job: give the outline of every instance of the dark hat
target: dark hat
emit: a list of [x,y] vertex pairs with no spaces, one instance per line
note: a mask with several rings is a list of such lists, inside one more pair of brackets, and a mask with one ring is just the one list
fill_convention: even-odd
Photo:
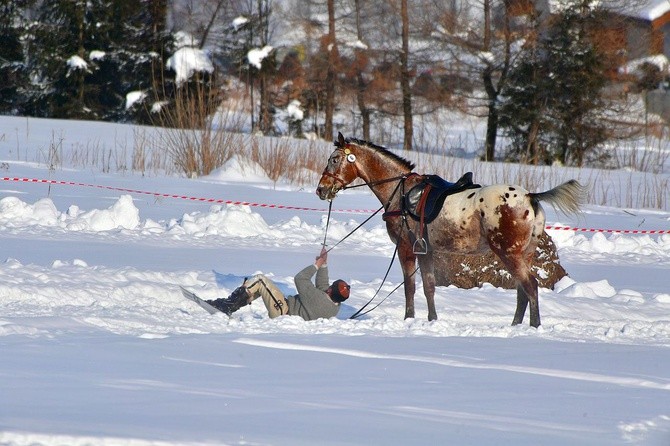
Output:
[[350,286],[343,280],[339,279],[334,281],[331,287],[331,296],[332,300],[338,303],[342,302],[348,298],[350,294]]

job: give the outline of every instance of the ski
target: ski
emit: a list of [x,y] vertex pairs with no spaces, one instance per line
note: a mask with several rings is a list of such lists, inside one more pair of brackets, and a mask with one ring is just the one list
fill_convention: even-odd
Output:
[[192,292],[187,290],[180,286],[180,288],[184,297],[194,302],[209,313],[215,314],[221,311],[219,310],[202,299]]

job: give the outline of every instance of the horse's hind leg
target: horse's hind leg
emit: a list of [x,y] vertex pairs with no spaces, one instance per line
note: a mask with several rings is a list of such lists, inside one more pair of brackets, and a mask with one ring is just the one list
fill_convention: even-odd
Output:
[[526,304],[523,305],[523,310],[521,310],[521,317],[517,323],[517,316],[520,311],[520,299],[522,299],[521,294],[524,294],[523,298],[530,307],[530,325],[536,328],[540,326],[539,300],[538,295],[538,281],[529,273],[527,276],[526,280],[519,280],[517,287],[517,308],[513,322],[513,325],[521,323],[523,319],[523,314],[525,311]]
[[517,284],[517,305],[515,313],[513,320],[512,325],[518,325],[522,323],[524,318],[525,313],[528,305],[529,300],[523,288],[520,284]]
[[540,324],[539,302],[538,295],[538,282],[530,271],[530,267],[522,254],[514,255],[494,250],[509,272],[517,281],[517,306],[512,325],[522,324],[526,309],[530,304],[530,325],[537,328]]

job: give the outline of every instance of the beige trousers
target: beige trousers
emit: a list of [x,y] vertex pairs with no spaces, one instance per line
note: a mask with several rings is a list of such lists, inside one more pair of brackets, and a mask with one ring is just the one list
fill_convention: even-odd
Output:
[[288,314],[288,304],[283,294],[272,281],[262,274],[258,274],[245,280],[243,285],[248,291],[251,296],[252,301],[259,297],[261,297],[267,309],[270,319]]

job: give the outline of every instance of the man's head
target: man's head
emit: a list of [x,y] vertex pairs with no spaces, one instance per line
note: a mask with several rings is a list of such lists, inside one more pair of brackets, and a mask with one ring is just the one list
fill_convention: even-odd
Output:
[[340,303],[344,301],[349,297],[350,291],[350,286],[343,280],[339,279],[334,281],[330,288],[330,296],[333,301],[337,303]]

